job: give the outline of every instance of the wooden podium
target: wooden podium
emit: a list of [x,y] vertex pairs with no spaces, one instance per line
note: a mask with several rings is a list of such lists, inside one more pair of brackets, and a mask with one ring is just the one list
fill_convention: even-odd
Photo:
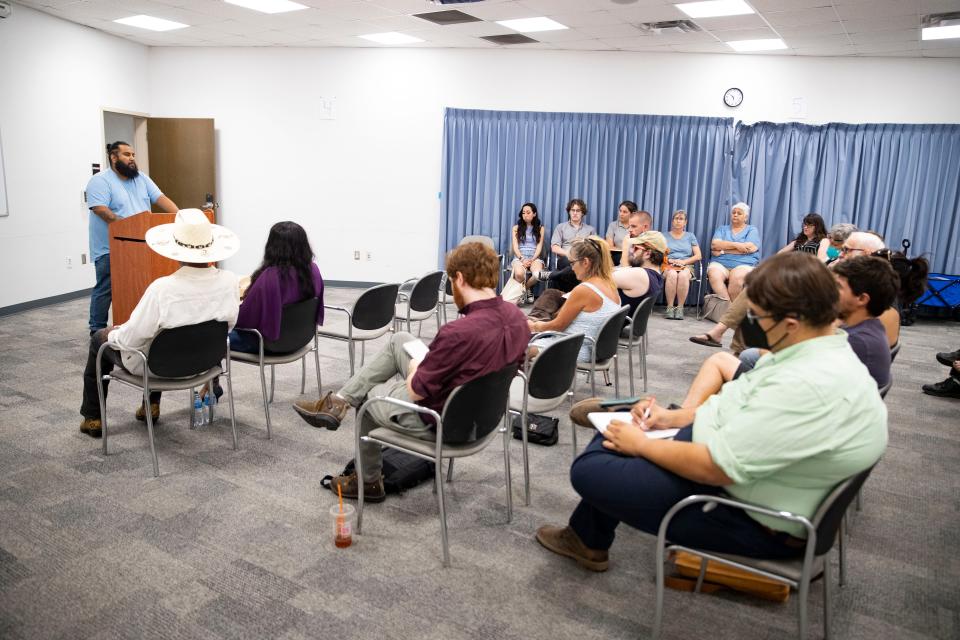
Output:
[[[177,261],[163,257],[151,250],[144,241],[147,230],[158,225],[172,223],[176,214],[164,213],[152,213],[146,211],[111,223],[108,228],[111,272],[112,306],[113,312],[112,319],[113,325],[120,325],[127,321],[149,284],[158,278],[174,273],[180,266]],[[213,212],[204,211],[211,222],[215,222]]]

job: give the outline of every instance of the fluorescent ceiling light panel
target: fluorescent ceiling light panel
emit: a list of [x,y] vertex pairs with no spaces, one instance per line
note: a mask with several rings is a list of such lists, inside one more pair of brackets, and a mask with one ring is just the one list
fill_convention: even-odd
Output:
[[755,13],[753,9],[742,0],[712,0],[677,4],[675,6],[692,18],[704,18],[750,14]]
[[390,45],[409,44],[413,43],[424,42],[424,40],[398,32],[386,32],[363,35],[358,36],[358,37],[382,44]]
[[922,40],[934,40],[956,38],[960,38],[960,24],[956,25],[931,27],[922,28]]
[[734,41],[725,43],[737,52],[748,52],[774,50],[787,49],[786,44],[779,38],[763,39]]
[[535,17],[533,18],[515,19],[500,21],[496,23],[508,28],[523,33],[568,29],[568,27],[546,17]]
[[288,0],[223,0],[227,3],[269,14],[281,13],[300,10],[307,9],[307,6]]
[[146,15],[135,15],[135,16],[113,20],[117,23],[149,30],[162,32],[189,27],[189,25]]

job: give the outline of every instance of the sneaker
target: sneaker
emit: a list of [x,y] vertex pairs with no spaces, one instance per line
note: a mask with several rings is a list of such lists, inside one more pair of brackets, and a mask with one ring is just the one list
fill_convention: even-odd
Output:
[[922,386],[923,392],[929,395],[952,398],[960,398],[960,382],[952,376],[941,382],[934,384],[926,384]]
[[[356,472],[346,475],[341,475],[333,478],[329,485],[329,489],[335,494],[340,494],[343,498],[358,499],[358,484]],[[376,482],[368,483],[364,482],[364,502],[379,503],[384,502],[386,498],[386,494],[382,476]]]
[[337,397],[330,391],[321,399],[317,401],[296,401],[293,406],[294,410],[310,425],[317,428],[325,428],[332,431],[337,430],[346,416],[351,406],[347,401]]
[[80,426],[80,432],[95,438],[98,438],[102,436],[102,424],[100,419],[84,418]]
[[574,559],[580,566],[591,571],[602,572],[608,570],[608,552],[604,550],[596,550],[586,547],[577,534],[568,526],[563,527],[547,525],[539,528],[536,534],[537,541],[543,546],[554,553]]
[[941,352],[936,354],[936,358],[938,362],[946,366],[952,366],[953,362],[960,360],[960,349],[952,352]]
[[684,318],[684,309],[681,305],[676,308],[675,306],[673,319],[682,321]]
[[674,317],[674,313],[675,307],[669,306],[667,306],[664,315],[665,319],[673,319]]
[[[156,424],[159,420],[160,416],[160,407],[159,403],[150,403],[152,423]],[[143,402],[135,412],[135,417],[138,421],[145,422],[146,418]]]
[[541,282],[546,282],[549,278],[552,272],[549,270],[543,270],[536,274],[537,279]]

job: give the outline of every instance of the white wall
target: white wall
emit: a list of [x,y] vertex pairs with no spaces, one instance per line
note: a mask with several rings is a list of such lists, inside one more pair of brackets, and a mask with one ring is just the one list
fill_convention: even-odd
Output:
[[[806,98],[809,122],[960,122],[960,60],[940,60],[766,57],[760,56],[559,52],[510,50],[272,49],[147,48],[16,5],[13,17],[0,21],[0,57],[5,63],[0,89],[0,126],[3,132],[11,217],[0,219],[0,267],[6,277],[0,291],[0,307],[93,286],[93,269],[79,266],[79,254],[87,251],[87,214],[80,197],[91,163],[101,161],[101,107],[173,117],[212,117],[216,119],[221,220],[240,234],[245,247],[227,266],[243,273],[257,265],[268,228],[276,220],[295,219],[307,227],[327,279],[380,281],[410,277],[436,265],[443,107],[732,116],[748,121],[789,119],[793,97]],[[722,92],[733,85],[744,89],[744,105],[734,112],[721,103]],[[320,119],[319,98],[336,97],[335,120]],[[354,249],[372,253],[372,261],[352,261]],[[74,257],[74,268],[64,267],[67,255]]]
[[[377,281],[413,276],[436,265],[443,114],[445,106],[468,108],[732,116],[746,121],[790,119],[793,98],[803,97],[807,105],[807,122],[960,122],[960,60],[806,58],[763,56],[447,50],[181,49],[151,49],[152,115],[214,117],[219,136],[221,219],[241,235],[246,247],[228,266],[244,272],[256,265],[269,224],[282,219],[295,219],[307,228],[326,278]],[[740,109],[730,111],[722,103],[722,93],[731,86],[741,87],[746,97]],[[336,120],[320,120],[319,99],[336,96]],[[362,262],[352,261],[354,249],[362,250]]]
[[[3,139],[10,216],[0,219],[0,307],[83,289],[94,285],[93,265],[80,266],[81,253],[88,253],[87,212],[81,196],[94,162],[103,162],[101,106],[138,111],[147,111],[147,68],[148,48],[17,5],[11,17],[0,21],[0,127]],[[66,268],[66,257],[72,258],[73,268]]]

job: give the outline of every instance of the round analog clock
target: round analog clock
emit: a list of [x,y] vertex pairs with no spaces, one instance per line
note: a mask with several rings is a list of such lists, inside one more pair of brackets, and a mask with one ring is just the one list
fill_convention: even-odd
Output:
[[732,108],[737,107],[743,102],[743,92],[738,88],[730,88],[723,94],[723,101],[725,105]]

